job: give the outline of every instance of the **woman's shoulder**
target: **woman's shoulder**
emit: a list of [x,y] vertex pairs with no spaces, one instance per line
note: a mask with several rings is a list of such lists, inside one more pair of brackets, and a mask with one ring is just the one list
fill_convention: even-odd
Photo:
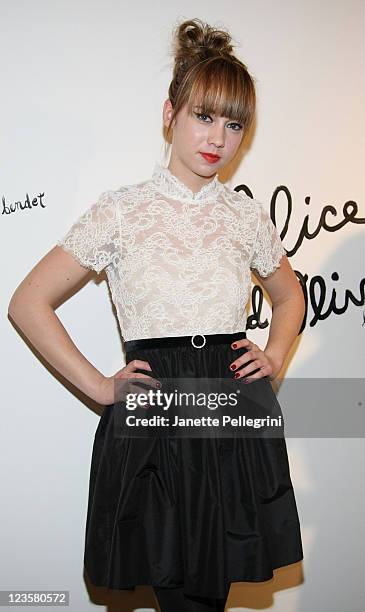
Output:
[[111,192],[116,203],[124,204],[123,203],[136,205],[147,197],[152,195],[151,190],[151,183],[150,179],[146,179],[139,182],[133,183],[126,183]]
[[258,220],[264,209],[263,203],[259,200],[246,193],[243,189],[237,190],[223,183],[223,190],[224,198],[228,205],[229,205],[241,213],[246,220],[253,219]]

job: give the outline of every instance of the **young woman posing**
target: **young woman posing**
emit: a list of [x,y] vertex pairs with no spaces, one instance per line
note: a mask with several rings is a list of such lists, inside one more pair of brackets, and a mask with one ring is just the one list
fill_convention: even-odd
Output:
[[[277,375],[299,331],[304,311],[304,297],[275,227],[261,203],[220,183],[217,173],[234,159],[255,114],[255,88],[246,66],[233,55],[229,34],[194,19],[181,23],[176,32],[175,67],[163,113],[167,139],[172,133],[171,152],[168,168],[156,163],[152,176],[142,182],[103,192],[97,201],[84,212],[52,250],[33,268],[15,291],[8,309],[11,316],[47,361],[80,390],[105,407],[96,431],[92,456],[84,558],[87,572],[93,584],[119,589],[132,589],[137,585],[152,584],[162,611],[223,611],[231,582],[269,580],[275,568],[303,559],[299,519],[289,469],[285,438],[213,437],[117,437],[113,426],[116,380],[138,378],[155,387],[159,379],[180,378],[248,378],[251,397],[270,404],[274,395],[269,381]],[[90,268],[98,273],[106,271],[124,339],[126,366],[110,377],[99,372],[76,347],[55,313],[55,304],[84,278]],[[246,337],[246,308],[251,286],[252,270],[272,299],[273,311],[268,342],[263,350]]]

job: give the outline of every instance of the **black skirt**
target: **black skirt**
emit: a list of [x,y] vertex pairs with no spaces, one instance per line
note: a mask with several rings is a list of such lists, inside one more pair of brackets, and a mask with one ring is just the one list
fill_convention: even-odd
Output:
[[[163,437],[125,438],[114,436],[113,408],[113,404],[105,407],[96,430],[91,463],[84,557],[85,568],[90,579],[95,585],[116,589],[133,589],[138,585],[169,587],[182,587],[186,595],[221,598],[226,597],[231,582],[252,581],[265,581],[273,578],[273,569],[302,560],[303,554],[299,519],[290,473],[285,437],[271,438],[254,437],[200,438]],[[234,377],[228,367],[246,348],[231,349],[231,340],[246,337],[244,332],[227,336],[228,340],[225,344],[206,345],[201,350],[191,345],[126,350],[126,363],[138,358],[150,363],[152,370],[143,372],[161,380],[171,377]],[[270,405],[275,394],[267,376],[248,383],[249,391]]]

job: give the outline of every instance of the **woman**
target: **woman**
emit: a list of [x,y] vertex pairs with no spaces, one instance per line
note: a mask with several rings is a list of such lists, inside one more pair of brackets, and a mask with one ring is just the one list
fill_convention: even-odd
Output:
[[[174,378],[235,378],[249,382],[251,396],[269,404],[273,395],[269,380],[276,377],[299,331],[304,313],[304,298],[276,229],[261,203],[222,184],[216,174],[237,155],[244,134],[252,124],[255,108],[255,88],[246,66],[233,56],[230,35],[194,19],[183,22],[177,27],[175,67],[163,113],[166,138],[173,134],[168,168],[157,163],[151,179],[102,193],[22,282],[11,299],[9,313],[40,353],[74,385],[105,407],[96,431],[91,464],[84,564],[93,584],[129,590],[140,584],[152,584],[162,610],[223,610],[231,581],[263,581],[273,577],[273,569],[303,559],[300,529],[284,438],[242,437],[203,438],[185,437],[117,437],[113,427],[116,382],[133,378],[157,388],[159,380]],[[103,376],[79,351],[54,313],[54,304],[87,275],[89,268],[99,273],[105,268],[124,338],[127,364],[112,377]],[[246,337],[246,307],[251,284],[252,269],[274,303],[268,343],[263,350]]]

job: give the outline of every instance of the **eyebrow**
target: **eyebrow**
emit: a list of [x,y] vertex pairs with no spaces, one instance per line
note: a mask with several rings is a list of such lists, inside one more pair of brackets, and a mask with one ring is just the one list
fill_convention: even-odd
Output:
[[[202,106],[194,106],[193,109],[200,110],[204,110],[204,107]],[[211,112],[211,114],[215,114],[216,113]],[[204,111],[207,112],[209,111]]]
[[[198,109],[203,110],[203,106],[201,106],[195,105],[197,106],[193,106],[193,109],[200,110]],[[230,117],[224,117],[224,118],[229,120],[238,122],[237,120],[233,119]],[[215,115],[215,113],[210,113],[213,115]],[[220,114],[219,116],[221,116]]]

